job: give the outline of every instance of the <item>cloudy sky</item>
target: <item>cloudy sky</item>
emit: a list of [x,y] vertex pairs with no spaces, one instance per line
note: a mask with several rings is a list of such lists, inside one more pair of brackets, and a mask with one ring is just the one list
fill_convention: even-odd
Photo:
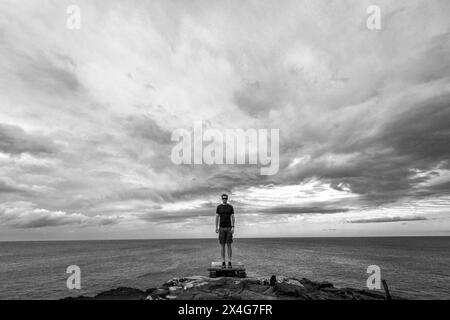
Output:
[[[228,192],[236,213],[237,237],[317,236],[450,235],[450,25],[448,0],[355,1],[131,1],[1,0],[0,5],[0,240],[158,238],[214,237],[215,208],[223,192]],[[280,128],[280,169],[276,175],[262,176],[258,166],[228,165],[175,165],[170,158],[172,148],[171,133],[178,128],[192,129],[194,121],[202,121],[212,128]],[[382,30],[368,30],[366,8],[373,3],[381,6]],[[81,7],[81,30],[71,30],[66,27],[68,4]]]

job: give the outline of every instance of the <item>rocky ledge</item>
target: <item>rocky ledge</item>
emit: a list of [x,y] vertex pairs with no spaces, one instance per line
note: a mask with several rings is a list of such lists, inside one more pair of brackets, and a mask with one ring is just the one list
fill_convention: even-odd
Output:
[[174,278],[157,288],[151,288],[145,291],[133,288],[121,287],[101,293],[92,297],[81,296],[65,298],[71,300],[166,300],[170,299],[187,300],[275,300],[279,299],[308,300],[385,300],[386,296],[379,292],[350,288],[337,288],[328,282],[314,282],[304,278],[300,279],[292,278],[277,278],[273,276],[269,279],[224,277],[220,278],[211,278],[200,276],[191,276],[193,277]]

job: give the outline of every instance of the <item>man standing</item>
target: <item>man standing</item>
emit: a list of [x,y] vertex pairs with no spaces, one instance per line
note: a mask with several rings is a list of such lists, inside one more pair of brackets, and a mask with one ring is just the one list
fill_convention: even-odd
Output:
[[225,244],[227,245],[228,257],[228,267],[232,268],[231,260],[232,256],[232,250],[231,245],[233,241],[234,225],[235,225],[234,210],[232,206],[227,203],[228,199],[228,194],[222,194],[222,201],[223,203],[218,206],[216,210],[216,231],[219,235],[219,242],[221,245],[221,253],[223,262],[221,267],[226,268],[225,255]]

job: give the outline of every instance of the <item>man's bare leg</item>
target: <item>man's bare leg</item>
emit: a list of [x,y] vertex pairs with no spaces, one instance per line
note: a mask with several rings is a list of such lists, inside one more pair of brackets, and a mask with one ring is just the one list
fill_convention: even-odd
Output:
[[225,262],[225,244],[221,244],[221,251],[222,261]]
[[232,259],[232,250],[231,243],[228,243],[227,245],[228,259],[230,263]]

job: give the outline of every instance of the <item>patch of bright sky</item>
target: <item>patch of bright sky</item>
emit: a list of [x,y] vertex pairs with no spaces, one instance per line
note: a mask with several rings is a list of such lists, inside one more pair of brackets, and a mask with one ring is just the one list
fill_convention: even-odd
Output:
[[251,187],[247,189],[238,189],[233,192],[233,199],[246,204],[253,205],[256,203],[264,207],[269,207],[287,205],[299,205],[317,202],[325,202],[332,201],[355,198],[359,198],[359,195],[352,193],[348,190],[341,191],[331,188],[329,184],[315,178],[295,185],[277,186],[271,185]]

